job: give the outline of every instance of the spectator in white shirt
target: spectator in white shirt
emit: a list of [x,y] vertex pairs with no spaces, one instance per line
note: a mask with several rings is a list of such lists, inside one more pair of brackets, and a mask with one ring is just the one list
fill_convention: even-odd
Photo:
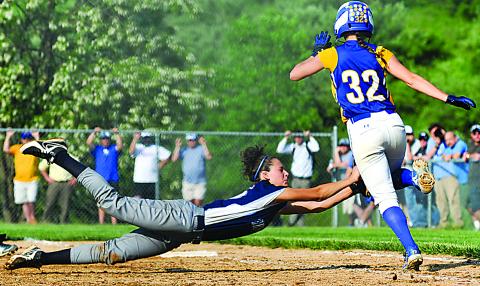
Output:
[[167,164],[170,158],[171,152],[162,146],[155,145],[155,140],[153,134],[145,131],[146,132],[136,132],[130,145],[129,152],[132,158],[135,158],[134,173],[133,179],[134,183],[135,197],[150,199],[160,199],[155,197],[155,186],[159,179],[159,170]]
[[[318,152],[320,148],[318,143],[308,130],[304,131],[302,136],[301,131],[295,133],[294,138],[294,142],[288,143],[288,140],[293,133],[288,129],[285,133],[285,137],[280,141],[277,147],[277,153],[284,154],[291,154],[293,158],[290,172],[293,178],[291,184],[292,187],[297,188],[309,188],[311,185],[311,180],[313,173],[314,157],[313,153]],[[289,218],[289,225],[291,226],[295,225],[304,226],[303,215],[291,215]]]

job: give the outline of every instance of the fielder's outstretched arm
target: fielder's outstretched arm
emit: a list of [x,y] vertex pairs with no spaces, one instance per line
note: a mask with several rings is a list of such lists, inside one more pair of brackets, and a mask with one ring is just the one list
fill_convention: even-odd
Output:
[[358,169],[355,167],[349,177],[340,181],[323,184],[317,186],[312,188],[287,188],[274,200],[278,202],[289,201],[322,201],[327,199],[331,197],[345,188],[356,182],[360,180],[360,175]]
[[319,213],[329,209],[348,198],[354,195],[354,194],[350,187],[348,187],[343,189],[339,192],[332,196],[322,201],[297,201],[288,203],[284,208],[280,210],[280,214],[294,214],[315,213]]

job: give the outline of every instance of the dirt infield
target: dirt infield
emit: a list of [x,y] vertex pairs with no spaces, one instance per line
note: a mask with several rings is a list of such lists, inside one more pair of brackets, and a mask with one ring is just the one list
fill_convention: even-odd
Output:
[[[404,285],[413,284],[436,285],[480,285],[480,261],[458,257],[451,257],[426,255],[425,260],[420,272],[403,272],[400,268],[402,261],[400,253],[365,251],[361,250],[351,251],[325,251],[272,249],[257,247],[210,244],[203,243],[199,245],[185,245],[163,257],[159,256],[112,266],[107,266],[102,264],[88,265],[46,266],[39,269],[22,269],[14,271],[0,270],[0,285],[174,285],[350,285]],[[72,246],[78,243],[59,242],[34,242],[44,250],[57,250]],[[32,242],[17,242],[22,250],[32,244]],[[2,257],[0,262],[2,266],[8,258]]]

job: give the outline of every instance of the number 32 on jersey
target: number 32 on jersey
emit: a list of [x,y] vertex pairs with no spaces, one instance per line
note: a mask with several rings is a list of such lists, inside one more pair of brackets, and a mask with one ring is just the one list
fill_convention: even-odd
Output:
[[350,92],[346,94],[346,97],[349,102],[353,104],[357,104],[361,103],[365,101],[365,96],[360,86],[360,80],[370,85],[366,93],[367,101],[383,101],[387,98],[384,95],[376,94],[379,86],[379,78],[376,71],[371,69],[369,69],[362,72],[361,77],[359,75],[356,71],[352,70],[346,70],[342,72],[342,81],[345,83],[349,83],[350,88],[355,92]]

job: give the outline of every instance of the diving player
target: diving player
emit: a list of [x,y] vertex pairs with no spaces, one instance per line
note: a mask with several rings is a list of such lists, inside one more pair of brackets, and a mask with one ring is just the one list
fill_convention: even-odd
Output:
[[43,141],[34,141],[23,146],[20,152],[44,158],[60,166],[72,174],[93,196],[100,208],[104,209],[106,213],[133,225],[140,226],[136,230],[121,237],[98,244],[86,244],[63,250],[52,252],[44,252],[34,246],[27,249],[24,253],[14,256],[4,265],[7,270],[28,267],[38,268],[43,265],[56,264],[78,264],[103,263],[112,264],[162,254],[175,248],[184,243],[227,239],[247,235],[261,230],[269,224],[277,213],[285,214],[315,212],[321,212],[358,192],[365,192],[364,185],[359,182],[359,174],[356,167],[351,176],[343,180],[306,189],[288,188],[288,174],[279,159],[265,155],[262,147],[249,147],[242,154],[245,176],[254,183],[249,189],[234,197],[223,200],[216,200],[199,208],[189,201],[181,200],[152,200],[120,196],[99,174],[69,156],[65,142],[61,138]]

